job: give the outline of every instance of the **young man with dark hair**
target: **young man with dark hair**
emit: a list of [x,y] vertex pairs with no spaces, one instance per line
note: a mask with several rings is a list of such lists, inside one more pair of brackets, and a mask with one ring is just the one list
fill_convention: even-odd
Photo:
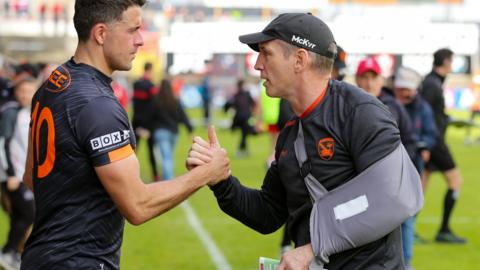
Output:
[[55,69],[33,98],[27,161],[25,168],[24,181],[34,192],[37,212],[32,233],[27,242],[23,255],[21,269],[120,269],[120,249],[123,236],[124,218],[134,225],[139,225],[171,209],[205,184],[226,178],[229,172],[228,159],[224,150],[217,148],[211,150],[213,161],[206,166],[199,167],[170,181],[144,184],[140,178],[138,159],[134,153],[135,138],[126,113],[113,94],[110,77],[115,70],[129,70],[139,47],[144,44],[139,30],[142,23],[142,8],[145,0],[76,0],[74,24],[79,36],[79,41],[75,54],[71,59]]
[[452,155],[445,141],[445,136],[449,120],[449,116],[445,112],[445,102],[443,92],[443,84],[448,74],[452,72],[453,52],[447,48],[437,50],[434,54],[433,69],[425,78],[420,88],[420,94],[430,105],[433,111],[438,133],[437,134],[436,143],[431,152],[430,159],[422,176],[422,182],[424,191],[426,191],[431,173],[436,170],[440,171],[444,176],[445,180],[447,181],[448,189],[445,195],[444,202],[442,222],[440,229],[436,236],[436,242],[462,244],[466,243],[466,239],[459,237],[452,232],[449,226],[451,214],[458,197],[463,180],[459,170],[456,165]]
[[[211,187],[222,210],[256,231],[266,234],[276,231],[288,220],[288,229],[296,248],[283,254],[278,270],[295,269],[350,269],[404,269],[401,246],[400,219],[386,226],[394,213],[374,208],[384,203],[376,203],[370,200],[395,200],[396,194],[388,194],[387,188],[378,185],[385,178],[390,179],[392,183],[404,180],[397,177],[400,170],[405,175],[413,175],[408,181],[417,182],[417,192],[408,194],[411,201],[421,198],[419,177],[401,145],[399,132],[394,119],[387,109],[378,99],[347,83],[331,80],[331,72],[337,50],[333,35],[325,23],[309,13],[286,13],[280,15],[267,25],[262,32],[240,36],[240,41],[260,52],[254,68],[260,71],[268,96],[284,98],[289,102],[295,115],[283,128],[277,141],[275,158],[264,179],[261,190],[256,190],[243,186],[233,175]],[[211,143],[195,138],[189,157],[207,157]],[[356,183],[366,186],[372,185],[375,194],[351,197],[343,193]],[[373,177],[362,178],[372,167],[380,175],[388,173],[388,177]],[[331,208],[327,201],[339,202],[338,206],[346,211],[344,215]],[[391,166],[383,166],[383,162],[393,156],[400,158]],[[189,168],[205,164],[188,158]],[[364,216],[376,217],[383,220],[359,221]],[[359,211],[347,211],[347,203]],[[394,207],[396,212],[404,212],[404,207]],[[352,192],[356,193],[359,189],[355,186]],[[353,227],[345,226],[344,222],[350,223]]]

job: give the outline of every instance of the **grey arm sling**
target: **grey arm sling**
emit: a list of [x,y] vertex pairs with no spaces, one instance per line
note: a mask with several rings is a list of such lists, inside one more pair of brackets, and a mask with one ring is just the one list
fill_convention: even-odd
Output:
[[382,238],[399,226],[408,218],[416,214],[423,206],[423,195],[419,175],[401,142],[397,148],[385,157],[376,162],[348,182],[330,191],[326,190],[318,180],[310,173],[311,165],[308,159],[305,144],[302,123],[298,120],[299,129],[294,145],[295,153],[300,169],[300,173],[304,180],[314,205],[310,217],[310,229],[311,243],[315,258],[310,265],[310,270],[323,270],[323,265],[329,262],[329,256],[350,249],[355,248]]

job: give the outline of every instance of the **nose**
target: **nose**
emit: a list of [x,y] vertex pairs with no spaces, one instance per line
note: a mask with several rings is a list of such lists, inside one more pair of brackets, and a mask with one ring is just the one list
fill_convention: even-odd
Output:
[[260,71],[263,69],[263,64],[261,60],[261,56],[259,54],[258,56],[254,66],[254,69]]
[[144,45],[144,42],[143,37],[140,33],[139,30],[136,35],[134,40],[135,44],[135,45],[139,47]]

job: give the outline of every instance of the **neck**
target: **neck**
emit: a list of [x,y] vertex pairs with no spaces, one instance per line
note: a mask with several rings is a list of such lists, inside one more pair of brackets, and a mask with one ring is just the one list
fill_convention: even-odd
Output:
[[446,77],[447,73],[445,69],[442,67],[435,67],[434,70],[435,72],[443,77]]
[[105,60],[103,53],[101,50],[100,46],[96,46],[91,44],[87,41],[88,42],[79,42],[76,51],[74,55],[74,61],[78,64],[80,63],[89,65],[95,68],[103,73],[108,76],[112,75],[113,71],[108,65]]
[[290,104],[295,115],[299,116],[303,114],[315,100],[327,90],[328,83],[330,78],[329,76],[320,76],[317,74],[312,74],[312,76],[304,76],[299,80],[297,85],[289,97],[286,97]]

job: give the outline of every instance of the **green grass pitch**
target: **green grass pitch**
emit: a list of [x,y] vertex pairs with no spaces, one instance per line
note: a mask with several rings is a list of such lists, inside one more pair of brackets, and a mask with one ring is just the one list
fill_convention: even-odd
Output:
[[[448,140],[465,181],[459,200],[455,208],[451,227],[459,235],[468,238],[468,245],[447,245],[437,244],[432,241],[440,224],[443,198],[446,188],[445,182],[439,174],[435,174],[426,195],[425,207],[417,219],[417,232],[432,242],[415,246],[413,264],[415,270],[464,270],[480,269],[480,198],[477,194],[480,190],[480,180],[478,174],[480,170],[480,144],[464,145],[465,130],[451,127],[448,131]],[[139,227],[126,225],[122,250],[121,267],[128,270],[143,269],[215,269],[214,263],[199,238],[189,224],[182,208],[177,208]],[[268,235],[261,235],[224,214],[218,207],[211,191],[205,187],[189,198],[189,203],[196,213],[202,224],[234,270],[258,269],[258,257],[262,256],[274,258],[278,257],[281,231]],[[222,146],[228,150],[231,161],[233,173],[246,185],[255,188],[260,187],[265,173],[265,160],[268,155],[270,144],[268,136],[264,134],[251,138],[248,142],[251,153],[250,159],[236,159],[235,154],[240,136],[238,132],[231,133],[228,129],[218,127],[217,132]],[[176,174],[185,173],[184,162],[191,140],[182,127],[176,151]],[[146,183],[151,181],[150,170],[146,156],[145,142],[141,141],[137,153],[141,162],[142,176]],[[4,243],[8,227],[7,219],[4,212],[0,210],[0,244]],[[206,130],[200,126],[194,133],[206,138]],[[457,116],[465,119],[469,116],[464,112],[453,112]],[[480,131],[474,130],[474,138],[480,137]],[[196,117],[200,114],[196,111],[190,113]],[[216,120],[224,117],[216,115]]]

